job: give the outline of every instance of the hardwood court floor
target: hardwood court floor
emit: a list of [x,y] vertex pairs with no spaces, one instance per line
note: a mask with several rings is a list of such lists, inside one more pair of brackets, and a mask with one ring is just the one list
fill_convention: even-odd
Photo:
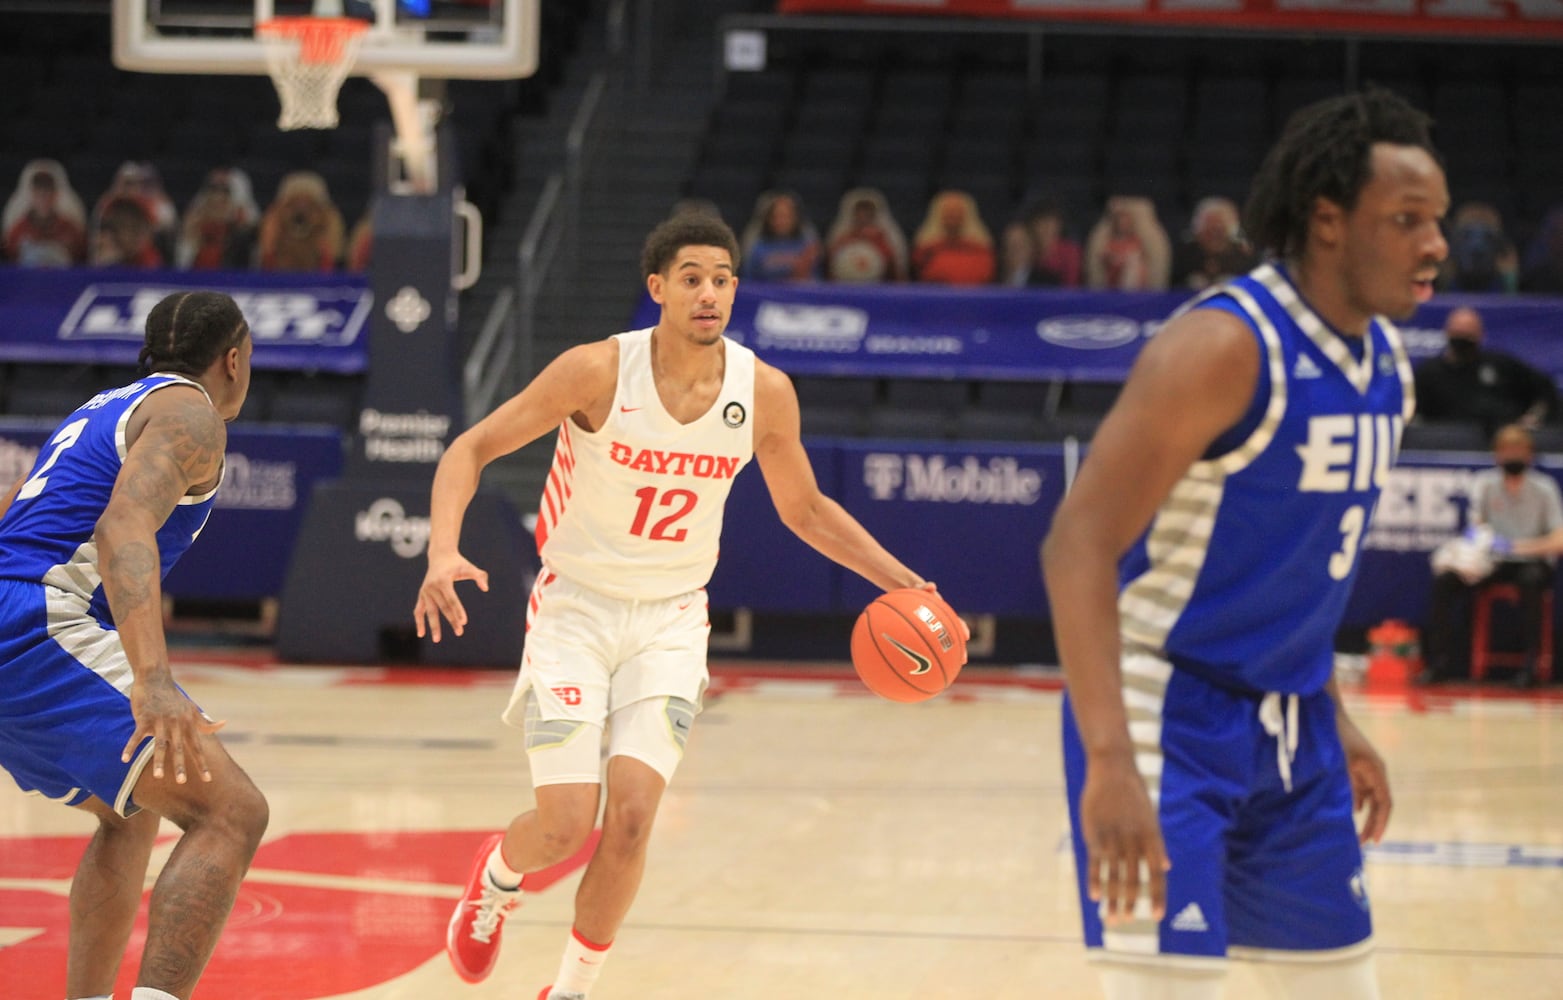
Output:
[[[1012,1000],[1098,997],[1080,946],[1057,747],[1060,699],[1053,681],[993,683],[971,670],[952,693],[924,706],[891,705],[864,695],[845,669],[754,668],[718,668],[716,685],[655,829],[648,875],[593,1000],[1006,998]],[[346,997],[374,1000],[530,998],[552,977],[569,923],[573,877],[533,897],[510,922],[496,975],[478,987],[457,981],[441,950],[445,922],[478,840],[531,801],[520,736],[497,721],[511,678],[497,674],[232,666],[196,661],[177,668],[193,696],[228,725],[224,739],[271,801],[272,824],[198,997],[250,1000]],[[1352,698],[1357,717],[1390,761],[1397,805],[1387,844],[1371,853],[1369,871],[1385,997],[1430,1000],[1500,996],[1516,1000],[1563,997],[1563,943],[1556,914],[1563,876],[1563,699],[1414,695]],[[90,823],[84,815],[19,793],[0,781],[0,978],[5,996],[56,1000],[63,995],[64,895]],[[1228,996],[1258,995],[1239,966]],[[173,836],[154,857],[154,876]]]

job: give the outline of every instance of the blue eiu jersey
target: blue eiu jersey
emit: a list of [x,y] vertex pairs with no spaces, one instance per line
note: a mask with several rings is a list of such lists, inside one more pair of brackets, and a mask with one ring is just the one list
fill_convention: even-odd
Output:
[[1261,373],[1249,415],[1180,479],[1143,536],[1121,562],[1119,607],[1125,653],[1138,649],[1163,655],[1173,664],[1226,688],[1304,694],[1321,690],[1332,674],[1334,636],[1353,585],[1361,541],[1414,406],[1411,368],[1397,332],[1389,322],[1375,318],[1366,337],[1351,339],[1335,332],[1305,304],[1282,270],[1266,264],[1191,303],[1191,307],[1224,309],[1245,320],[1261,347]]
[[[88,601],[88,613],[105,625],[113,624],[97,568],[96,524],[106,507],[127,452],[126,429],[133,411],[150,393],[171,385],[200,385],[179,375],[156,374],[96,395],[67,417],[41,448],[32,470],[0,523],[0,578],[48,584]],[[184,497],[156,534],[163,575],[167,573],[203,528],[216,496],[216,488],[202,495]]]

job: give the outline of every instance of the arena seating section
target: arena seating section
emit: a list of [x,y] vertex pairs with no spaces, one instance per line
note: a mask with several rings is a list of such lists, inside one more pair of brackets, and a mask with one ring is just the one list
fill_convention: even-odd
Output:
[[[915,33],[779,32],[771,33],[765,71],[728,73],[725,92],[713,111],[685,194],[710,198],[741,228],[762,190],[785,187],[799,193],[816,227],[827,229],[845,189],[860,185],[880,188],[908,236],[918,227],[933,192],[950,187],[970,191],[995,234],[1030,197],[1047,195],[1063,205],[1080,238],[1110,194],[1136,194],[1154,197],[1163,224],[1175,238],[1195,202],[1209,194],[1241,198],[1264,150],[1294,109],[1342,89],[1347,73],[1344,42],[1051,34],[1043,51],[1041,80],[1030,82],[1023,39],[988,33],[930,38]],[[1455,204],[1477,198],[1496,205],[1520,245],[1547,209],[1563,200],[1563,76],[1548,48],[1401,42],[1362,42],[1359,47],[1357,78],[1397,90],[1435,116],[1437,140],[1447,160]]]

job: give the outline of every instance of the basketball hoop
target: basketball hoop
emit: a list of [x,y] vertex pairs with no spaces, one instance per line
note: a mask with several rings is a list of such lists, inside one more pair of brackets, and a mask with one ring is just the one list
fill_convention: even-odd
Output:
[[277,125],[282,130],[335,128],[339,121],[335,98],[354,64],[359,46],[368,25],[365,21],[350,18],[294,16],[273,18],[257,25],[256,34],[263,46],[268,67],[281,101],[281,112]]

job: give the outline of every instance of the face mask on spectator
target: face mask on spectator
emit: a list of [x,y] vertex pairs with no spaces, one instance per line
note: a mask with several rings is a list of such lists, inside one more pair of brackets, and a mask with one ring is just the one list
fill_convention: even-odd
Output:
[[1530,467],[1530,463],[1521,459],[1514,459],[1501,462],[1500,466],[1506,475],[1513,476],[1517,476],[1521,475]]

